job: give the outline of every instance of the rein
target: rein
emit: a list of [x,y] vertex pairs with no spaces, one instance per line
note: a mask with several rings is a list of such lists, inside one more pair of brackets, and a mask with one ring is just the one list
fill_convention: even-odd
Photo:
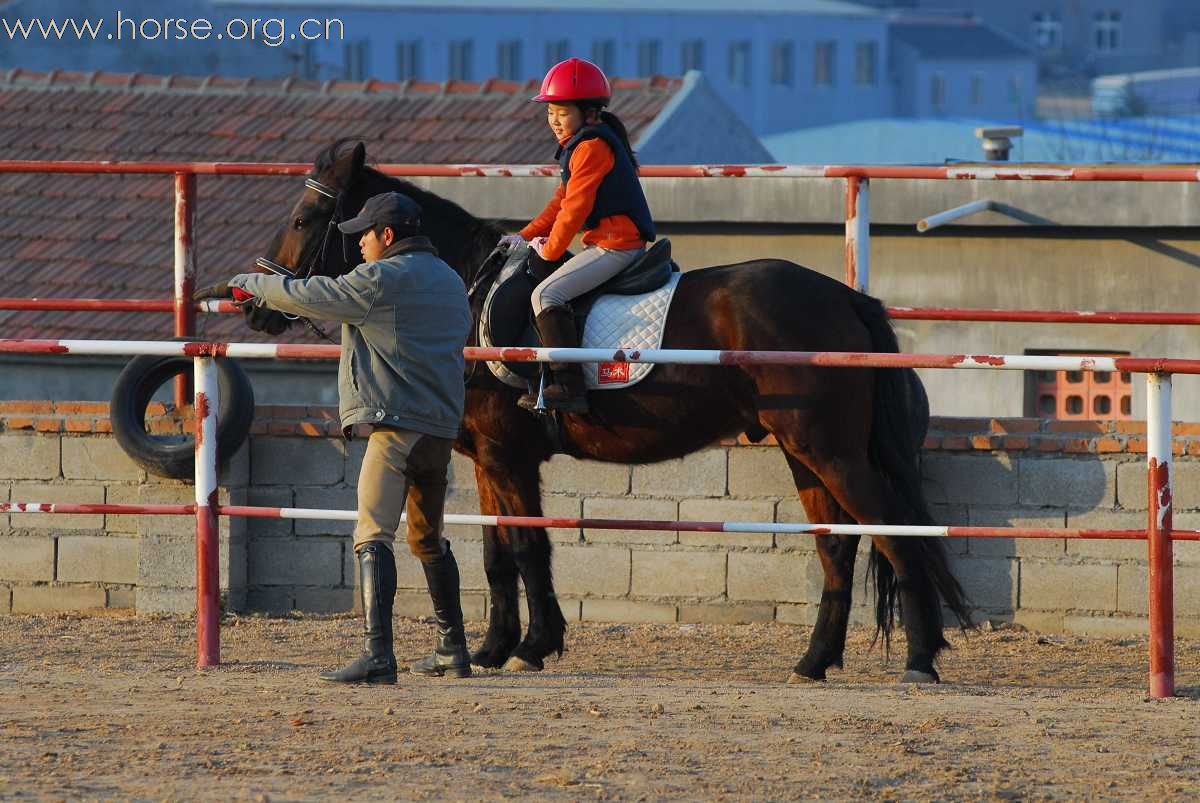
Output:
[[[330,236],[338,224],[342,222],[343,193],[312,178],[305,178],[305,187],[334,201],[334,207],[327,225],[319,248],[314,250],[307,261],[302,279],[311,278],[318,264],[325,264]],[[292,279],[297,278],[296,274],[284,267],[264,257],[260,257],[255,260],[256,266],[266,271]],[[337,343],[309,318],[285,313],[281,313],[287,320],[300,320],[319,337],[330,343]],[[343,263],[349,265],[349,260],[345,237],[338,231],[342,246]]]

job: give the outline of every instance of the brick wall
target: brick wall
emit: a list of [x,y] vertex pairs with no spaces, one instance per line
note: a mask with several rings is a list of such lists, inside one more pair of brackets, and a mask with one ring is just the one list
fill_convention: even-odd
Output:
[[[556,586],[568,620],[812,623],[822,575],[809,536],[790,534],[726,534],[554,529]],[[946,524],[1139,528],[1145,526],[1145,428],[1141,422],[1047,422],[1036,419],[956,419],[934,419],[923,458],[927,494],[939,521]],[[189,611],[194,603],[193,523],[186,517],[0,515],[0,612],[135,606],[141,611]],[[1146,549],[1142,542],[951,538],[948,543],[959,577],[984,617],[1017,621],[1043,631],[1106,634],[1143,632],[1146,627]],[[558,456],[542,469],[547,515],[663,519],[806,521],[780,452],[771,445],[730,441],[682,460],[647,466],[592,464]],[[0,501],[189,502],[190,485],[148,476],[129,461],[113,441],[104,404],[0,402]],[[354,564],[349,546],[350,523],[268,519],[222,520],[222,588],[229,605],[258,611],[342,611],[354,606]],[[222,499],[249,504],[352,509],[364,442],[341,440],[330,407],[260,406],[250,441],[222,472]],[[1200,424],[1175,425],[1175,523],[1182,528],[1200,528]],[[479,527],[454,526],[448,532],[462,567],[464,608],[471,619],[485,615],[487,597]],[[1200,634],[1200,543],[1175,544],[1177,632]],[[430,612],[416,560],[400,555],[397,612],[415,616]],[[479,512],[471,464],[454,456],[448,512]],[[157,432],[180,432],[189,423],[158,407],[151,422]],[[869,618],[860,559],[855,601],[856,620]]]

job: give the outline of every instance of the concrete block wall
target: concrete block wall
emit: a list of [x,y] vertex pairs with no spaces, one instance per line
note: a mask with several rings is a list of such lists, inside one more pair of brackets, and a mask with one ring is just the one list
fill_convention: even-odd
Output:
[[[810,536],[780,533],[741,534],[554,529],[556,590],[570,620],[812,623],[823,578]],[[926,493],[940,523],[991,526],[1142,528],[1146,525],[1145,426],[1139,422],[1051,422],[1034,419],[959,419],[935,419],[922,456]],[[192,523],[186,518],[11,515],[0,519],[0,611],[136,605],[140,611],[192,609]],[[1048,632],[1111,634],[1146,632],[1146,567],[1144,542],[1001,539],[949,539],[954,567],[983,619],[1018,622]],[[726,442],[682,460],[647,466],[605,465],[558,456],[542,468],[546,515],[652,519],[805,522],[781,452],[769,443]],[[105,431],[104,405],[9,403],[0,410],[0,498],[16,501],[184,501],[190,498],[187,484],[157,481],[132,466]],[[223,523],[223,562],[229,604],[251,610],[336,612],[354,607],[356,582],[348,522],[253,519]],[[355,482],[365,443],[339,438],[330,408],[261,405],[251,439],[226,469],[224,495],[256,505],[354,509]],[[1175,523],[1180,528],[1200,528],[1200,425],[1175,425]],[[465,612],[472,619],[486,615],[487,598],[480,527],[449,527],[461,568]],[[1177,632],[1200,634],[1200,569],[1200,544],[1179,542],[1175,544]],[[430,611],[420,566],[399,548],[397,613],[424,616]],[[456,454],[452,464],[448,512],[479,512],[472,465]],[[863,543],[856,573],[854,619],[869,620]],[[169,415],[157,428],[169,431]]]
[[[148,612],[190,612],[195,608],[195,522],[191,516],[139,516],[97,513],[84,515],[0,513],[0,610],[17,613],[90,608],[135,608]],[[191,483],[163,479],[146,473],[130,460],[112,437],[107,404],[74,402],[0,402],[0,501],[46,503],[141,504],[190,504],[195,500]],[[246,530],[244,521],[223,519],[220,528],[220,585],[223,604],[236,609],[246,606]],[[221,499],[236,504],[244,503],[249,475],[249,452],[244,447],[221,469]],[[156,404],[151,426],[154,432],[181,432],[186,423]]]

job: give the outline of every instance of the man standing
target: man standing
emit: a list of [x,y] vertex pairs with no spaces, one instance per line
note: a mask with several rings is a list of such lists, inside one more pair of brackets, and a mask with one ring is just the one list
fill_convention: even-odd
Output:
[[394,537],[407,504],[407,541],[412,552],[422,563],[437,622],[437,637],[432,655],[411,665],[414,675],[468,677],[471,673],[463,625],[458,565],[443,534],[442,521],[451,448],[460,428],[465,398],[463,349],[472,323],[463,280],[440,258],[428,238],[419,235],[421,208],[407,196],[393,191],[368,199],[358,216],[337,226],[344,234],[359,234],[364,263],[343,276],[294,279],[262,274],[239,274],[225,284],[199,291],[197,298],[249,294],[254,302],[285,313],[342,322],[339,391],[340,422],[347,438],[357,423],[372,427],[357,487],[358,513],[353,543],[359,566],[366,652],[340,670],[320,673],[321,680],[349,683],[396,683],[397,671],[392,642],[392,611],[396,587]]

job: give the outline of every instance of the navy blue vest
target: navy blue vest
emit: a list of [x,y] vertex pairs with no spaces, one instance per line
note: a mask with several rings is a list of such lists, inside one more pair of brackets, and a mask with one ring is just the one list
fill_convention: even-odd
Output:
[[610,147],[614,155],[614,166],[599,185],[592,210],[584,224],[584,230],[595,228],[601,219],[619,214],[627,215],[634,223],[642,239],[652,243],[656,238],[654,224],[634,166],[624,144],[612,128],[606,124],[602,123],[584,127],[560,149],[559,157],[562,185],[566,187],[570,178],[570,160],[576,147],[583,141],[601,137]]

